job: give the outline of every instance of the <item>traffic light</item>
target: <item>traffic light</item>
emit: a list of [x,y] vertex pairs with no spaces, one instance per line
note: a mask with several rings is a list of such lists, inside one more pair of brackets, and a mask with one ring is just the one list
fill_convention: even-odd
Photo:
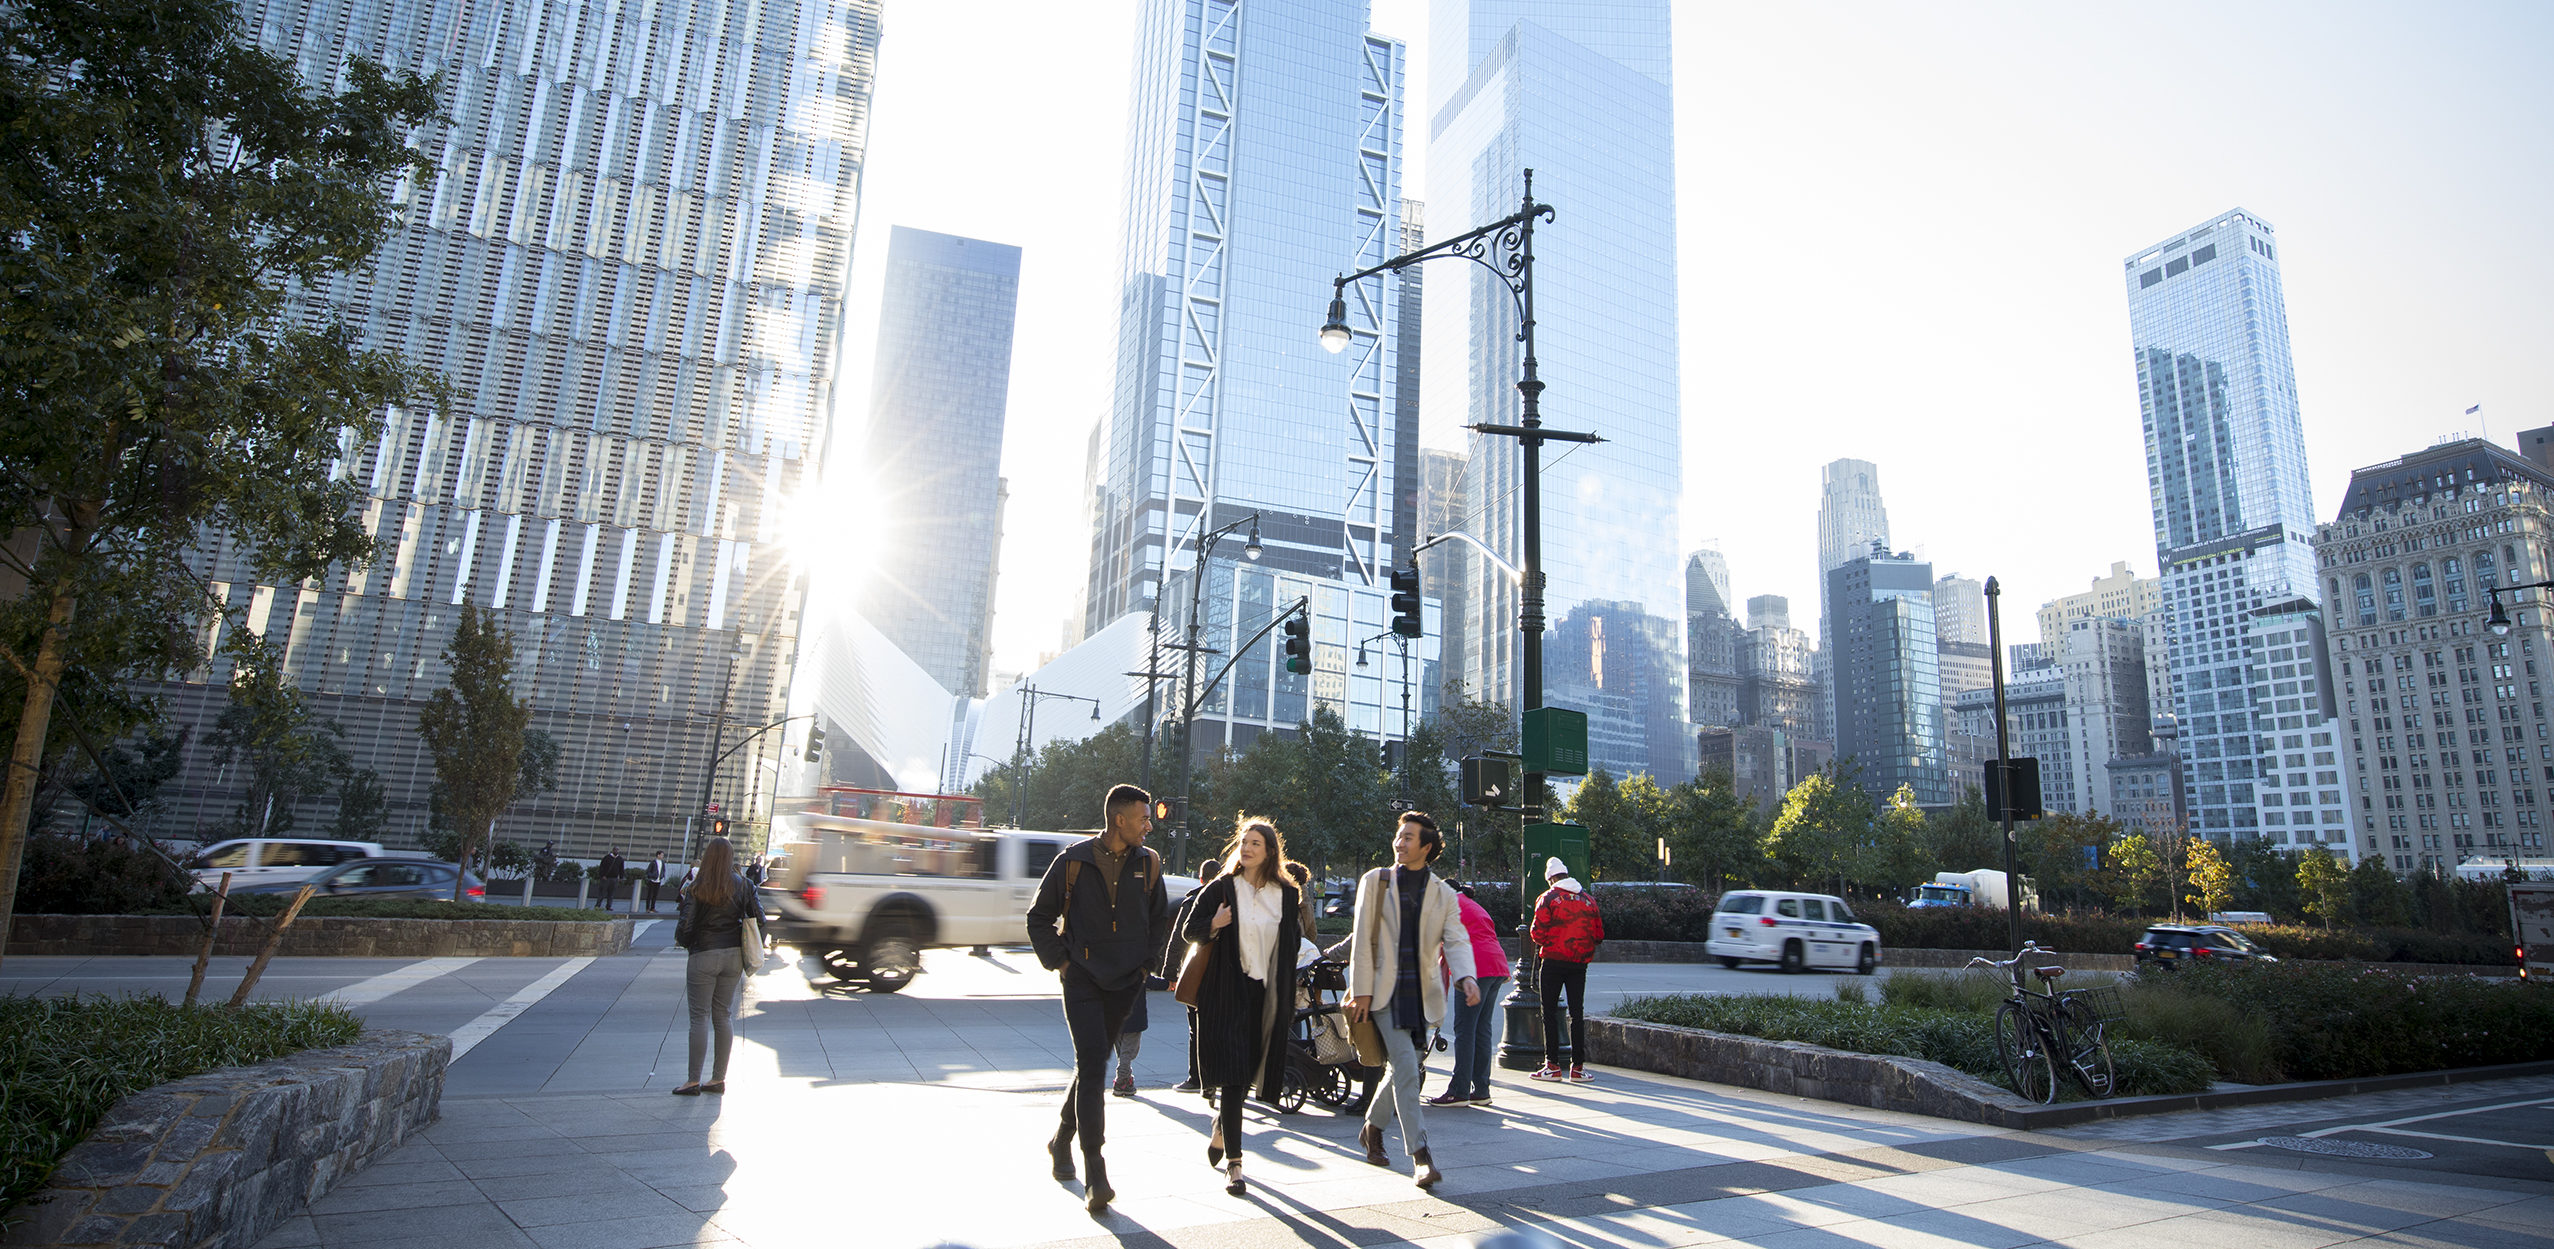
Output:
[[1381,745],[1381,763],[1385,769],[1396,772],[1400,770],[1405,750],[1405,743],[1401,741],[1386,741]]
[[1517,793],[1515,761],[1507,757],[1490,755],[1467,757],[1460,761],[1461,801],[1468,805],[1499,807],[1512,805]]
[[824,730],[821,723],[811,727],[810,733],[803,757],[806,761],[815,761],[820,758],[824,745]]
[[728,835],[729,827],[729,820],[723,816],[714,818],[711,823],[711,831],[713,836],[724,837]]
[[1179,825],[1184,823],[1185,811],[1185,798],[1157,798],[1153,804],[1152,815],[1157,825]]
[[1296,674],[1307,674],[1311,672],[1309,633],[1309,622],[1307,616],[1299,612],[1283,622],[1285,661],[1285,671]]
[[1420,575],[1415,567],[1396,567],[1390,571],[1391,605],[1394,615],[1391,628],[1394,633],[1404,637],[1419,638],[1423,633]]

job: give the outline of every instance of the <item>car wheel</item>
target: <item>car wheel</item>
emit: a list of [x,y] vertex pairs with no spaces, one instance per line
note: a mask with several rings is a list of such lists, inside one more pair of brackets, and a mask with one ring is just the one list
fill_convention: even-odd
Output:
[[1718,959],[1724,968],[1735,970],[1741,966],[1742,960],[1736,957],[1723,956]]
[[1878,963],[1875,947],[1869,943],[1865,943],[1861,947],[1855,970],[1858,975],[1867,976],[1872,975]]
[[830,948],[822,951],[820,958],[825,970],[839,981],[848,982],[858,978],[861,974],[858,962],[853,958],[850,951],[840,948]]
[[902,930],[895,930],[868,944],[866,951],[868,986],[874,992],[895,993],[908,985],[919,970],[919,946],[911,936]]
[[1806,969],[1805,950],[1803,945],[1799,940],[1787,941],[1781,953],[1779,964],[1780,971],[1784,974],[1798,974]]

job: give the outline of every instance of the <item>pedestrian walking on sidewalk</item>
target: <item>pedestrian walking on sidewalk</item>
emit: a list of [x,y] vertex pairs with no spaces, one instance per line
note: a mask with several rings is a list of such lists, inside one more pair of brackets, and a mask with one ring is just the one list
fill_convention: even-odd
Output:
[[[1604,938],[1603,922],[1595,902],[1558,856],[1547,859],[1547,890],[1536,903],[1528,934],[1542,963],[1538,972],[1541,993],[1544,1063],[1531,1077],[1536,1080],[1586,1082],[1584,1008],[1588,966]],[[1568,997],[1569,1025],[1568,1065],[1561,1062],[1559,1002],[1565,990]]]
[[1446,991],[1431,971],[1442,956],[1466,1006],[1482,1001],[1457,894],[1429,868],[1444,848],[1435,819],[1420,811],[1402,813],[1392,843],[1395,866],[1368,870],[1359,880],[1348,964],[1349,1015],[1352,1025],[1371,1021],[1379,1033],[1386,1058],[1384,1082],[1367,1105],[1360,1141],[1370,1165],[1386,1166],[1383,1126],[1397,1120],[1418,1186],[1431,1189],[1444,1178],[1429,1150],[1421,1099],[1421,1049],[1427,1031],[1440,1025],[1446,1016]]
[[617,847],[610,847],[599,862],[596,871],[596,877],[602,886],[603,908],[608,912],[612,911],[616,894],[626,874],[625,863]]
[[[1171,938],[1166,944],[1158,969],[1163,979],[1176,981],[1182,969],[1190,947],[1184,936],[1191,913],[1204,895],[1205,887],[1216,879],[1223,867],[1221,859],[1209,859],[1199,866],[1199,886],[1180,903],[1174,917]],[[1188,1078],[1172,1091],[1183,1093],[1201,1093],[1204,1089],[1198,1069],[1196,1011],[1184,1007],[1188,1032]]]
[[663,854],[660,850],[655,854],[650,863],[643,871],[642,888],[645,904],[649,913],[657,913],[660,897],[660,891],[667,872]]
[[[736,871],[733,850],[726,837],[713,837],[705,845],[699,866],[679,895],[675,943],[687,951],[686,986],[689,1011],[688,1063],[685,1082],[671,1091],[676,1095],[723,1094],[733,1041],[733,1025],[745,962],[743,923],[753,916],[753,897]],[[711,1059],[709,1082],[701,1082],[705,1057]]]
[[1201,888],[1183,933],[1207,960],[1197,997],[1197,1047],[1199,1072],[1207,1087],[1218,1090],[1217,1116],[1207,1144],[1208,1164],[1226,1166],[1228,1194],[1244,1196],[1241,1121],[1243,1104],[1255,1088],[1262,1101],[1273,1102],[1283,1086],[1294,1014],[1294,973],[1301,936],[1301,892],[1283,872],[1284,848],[1278,828],[1268,819],[1245,816],[1224,858],[1225,869],[1214,882]]
[[1059,973],[1064,1014],[1074,1053],[1075,1075],[1061,1108],[1059,1129],[1047,1145],[1058,1181],[1076,1178],[1072,1154],[1077,1135],[1083,1157],[1086,1209],[1100,1214],[1114,1197],[1104,1165],[1104,1106],[1110,1059],[1126,1017],[1144,990],[1146,973],[1167,938],[1172,916],[1160,869],[1160,856],[1142,843],[1152,827],[1150,795],[1134,785],[1112,787],[1104,799],[1104,832],[1070,846],[1050,864],[1026,917],[1027,934],[1043,966]]
[[[1453,1008],[1453,1073],[1445,1090],[1426,1104],[1441,1107],[1463,1106],[1490,1107],[1489,1079],[1500,1028],[1498,994],[1512,972],[1491,917],[1465,886],[1456,886],[1460,911],[1470,942],[1480,1000]],[[1452,982],[1451,963],[1441,958],[1440,970],[1444,983]]]

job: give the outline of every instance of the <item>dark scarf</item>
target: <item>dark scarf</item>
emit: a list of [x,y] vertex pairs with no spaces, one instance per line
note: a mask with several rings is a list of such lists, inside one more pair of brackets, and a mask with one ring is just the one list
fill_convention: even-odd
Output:
[[1421,991],[1420,942],[1421,911],[1430,874],[1427,868],[1409,869],[1397,866],[1393,869],[1400,902],[1398,970],[1393,1000],[1393,1027],[1414,1031],[1425,1030],[1427,1023]]

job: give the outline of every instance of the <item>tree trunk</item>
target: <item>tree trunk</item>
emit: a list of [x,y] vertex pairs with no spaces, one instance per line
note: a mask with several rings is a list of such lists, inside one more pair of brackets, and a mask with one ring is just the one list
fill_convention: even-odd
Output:
[[67,662],[62,641],[76,606],[73,595],[58,589],[51,599],[21,713],[5,782],[0,782],[0,959],[5,959],[5,948],[14,917],[14,897],[33,806],[36,786],[58,680]]

